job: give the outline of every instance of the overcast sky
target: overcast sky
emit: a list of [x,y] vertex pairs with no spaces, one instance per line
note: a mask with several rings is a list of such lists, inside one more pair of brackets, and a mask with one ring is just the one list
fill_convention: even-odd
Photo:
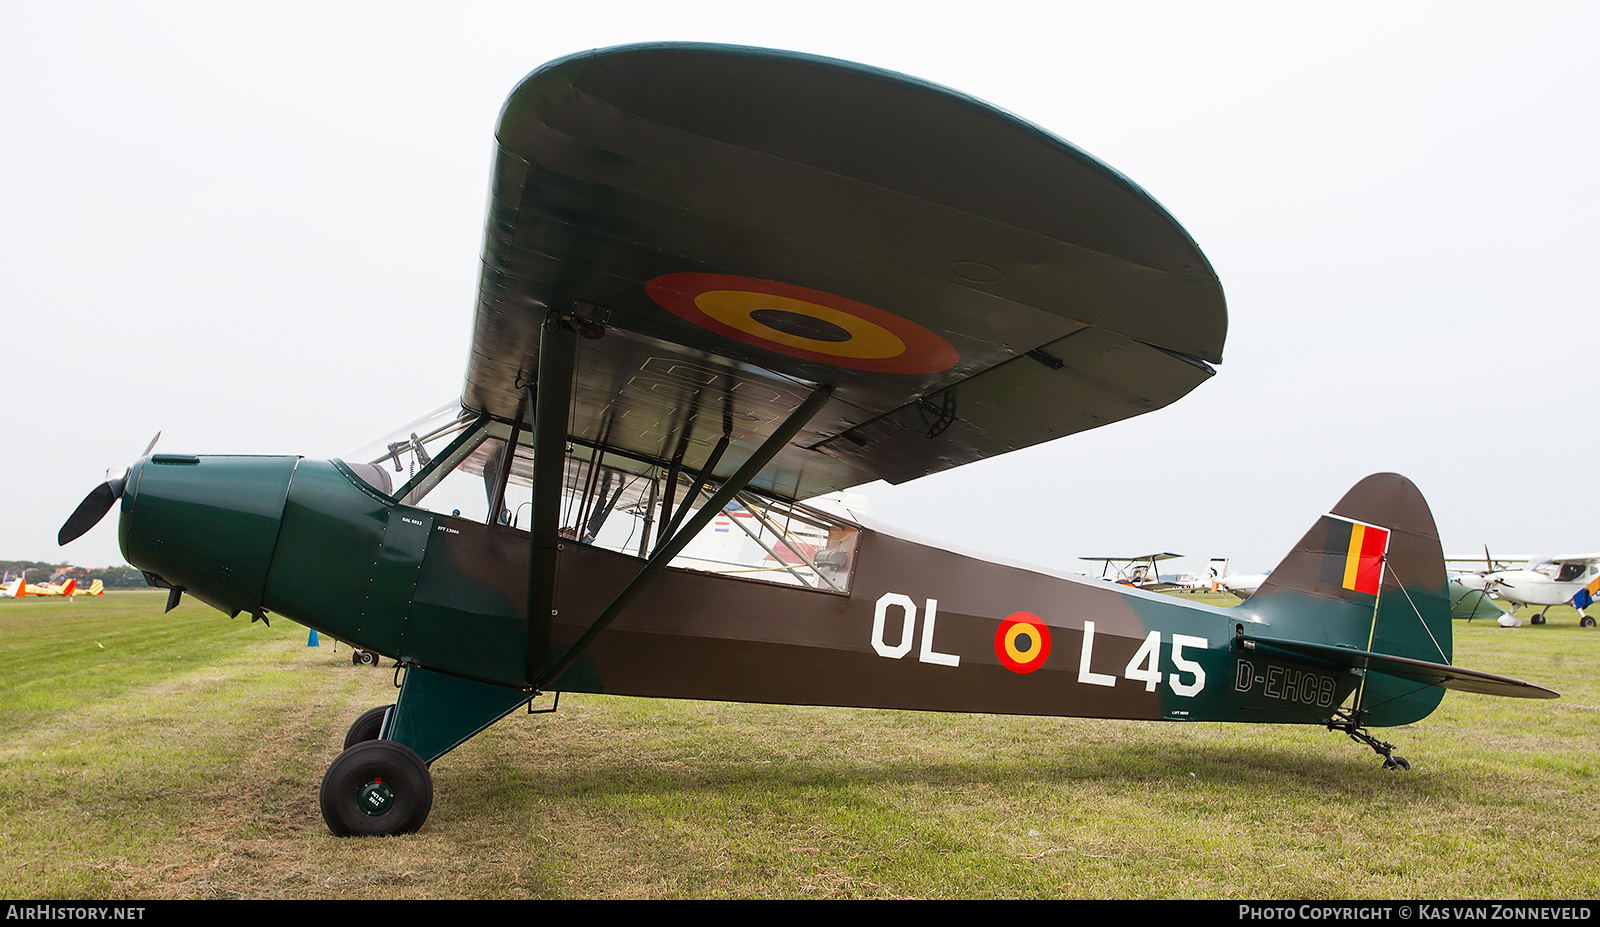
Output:
[[506,93],[540,63],[584,49],[643,41],[688,40],[767,46],[841,58],[914,75],[984,99],[1074,143],[1142,185],[1182,223],[1214,264],[1227,296],[1231,329],[1217,377],[1171,407],[1136,419],[896,487],[868,485],[871,517],[975,549],[1078,570],[1078,554],[1172,550],[1196,558],[1230,556],[1241,570],[1267,569],[1360,476],[1389,469],[1409,475],[1429,498],[1448,552],[1600,552],[1587,510],[1597,446],[1593,349],[1600,341],[1596,304],[1600,5],[1589,3],[829,3],[525,3],[12,3],[0,34],[0,309],[3,313],[0,559],[52,559],[97,566],[121,562],[113,517],[63,550],[54,535],[80,498],[160,432],[165,452],[338,455],[460,394],[476,290],[494,122]]

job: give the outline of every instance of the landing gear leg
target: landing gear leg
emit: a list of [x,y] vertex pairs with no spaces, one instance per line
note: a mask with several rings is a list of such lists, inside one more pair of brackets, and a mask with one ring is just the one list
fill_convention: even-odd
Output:
[[1394,745],[1380,740],[1370,735],[1365,727],[1359,720],[1360,713],[1347,713],[1340,711],[1326,725],[1330,731],[1341,731],[1354,740],[1367,746],[1384,758],[1383,768],[1405,771],[1411,768],[1409,763],[1405,758],[1394,753]]
[[321,785],[320,802],[325,823],[335,836],[383,836],[415,832],[423,825],[432,807],[433,789],[428,765],[507,714],[528,703],[534,693],[524,689],[481,682],[414,667],[407,668],[396,705],[370,709],[351,725],[343,751],[329,767]]

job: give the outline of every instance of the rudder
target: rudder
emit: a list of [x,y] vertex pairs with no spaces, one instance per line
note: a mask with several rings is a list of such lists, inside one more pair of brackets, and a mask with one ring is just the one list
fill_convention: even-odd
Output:
[[[1418,488],[1402,475],[1387,473],[1365,477],[1305,534],[1250,600],[1238,607],[1259,617],[1264,624],[1256,633],[1262,640],[1280,638],[1445,664],[1452,660],[1452,629],[1444,559],[1433,517]],[[1443,689],[1369,669],[1356,689],[1354,705],[1368,726],[1392,726],[1420,720],[1433,711],[1443,697]]]

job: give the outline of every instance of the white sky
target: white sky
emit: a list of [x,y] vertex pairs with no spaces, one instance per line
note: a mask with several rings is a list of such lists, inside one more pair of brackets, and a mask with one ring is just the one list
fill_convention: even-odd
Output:
[[165,452],[337,455],[458,395],[466,360],[495,118],[513,84],[543,62],[583,49],[641,41],[696,40],[785,48],[901,71],[982,98],[1074,142],[1143,186],[1186,227],[1216,268],[1228,299],[1231,331],[1217,377],[1171,407],[1138,419],[893,488],[871,484],[871,517],[976,549],[1071,569],[1082,554],[1171,550],[1195,557],[1230,556],[1242,571],[1266,569],[1358,478],[1381,469],[1406,473],[1428,495],[1449,553],[1600,551],[1584,516],[1597,445],[1589,348],[1600,342],[1595,304],[1600,5],[1589,3],[833,3],[520,3],[14,3],[0,32],[0,319],[0,397],[11,414],[0,428],[0,558],[120,564],[114,517],[62,550],[54,533],[84,495],[160,430]]

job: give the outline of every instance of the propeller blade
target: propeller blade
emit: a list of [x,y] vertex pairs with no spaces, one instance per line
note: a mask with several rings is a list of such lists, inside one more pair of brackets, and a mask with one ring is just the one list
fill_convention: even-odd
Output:
[[[128,470],[124,470],[116,476],[107,473],[107,480],[95,489],[84,499],[58,532],[58,545],[62,546],[76,539],[94,527],[121,497],[125,487]],[[140,458],[148,457],[161,436],[159,430],[147,445]]]
[[95,526],[113,506],[121,494],[121,481],[114,487],[110,481],[101,484],[89,493],[63,525],[58,534],[58,545],[64,545],[78,538]]

